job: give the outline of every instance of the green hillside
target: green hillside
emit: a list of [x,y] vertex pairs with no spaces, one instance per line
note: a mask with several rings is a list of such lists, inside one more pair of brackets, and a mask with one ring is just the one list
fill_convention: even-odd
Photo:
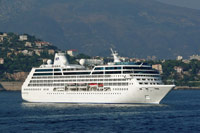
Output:
[[[0,33],[0,76],[1,80],[6,78],[6,74],[9,73],[24,72],[28,72],[30,71],[32,67],[37,67],[47,60],[48,59],[53,59],[54,55],[55,52],[59,50],[54,46],[48,42],[42,41],[42,40],[35,37],[36,36],[31,36],[27,34],[20,35],[12,33]],[[20,40],[20,36],[22,37]]]
[[3,31],[9,31],[21,33],[28,33],[32,35],[36,35],[48,41],[53,43],[58,47],[62,49],[69,49],[73,48],[77,49],[81,52],[86,52],[90,55],[108,56],[110,47],[116,48],[116,49],[121,51],[122,56],[126,56],[143,58],[154,55],[158,58],[174,58],[178,55],[182,55],[187,58],[190,55],[200,53],[200,37],[199,39],[200,31],[200,11],[168,5],[152,0],[74,0],[33,0],[0,0],[0,29]]

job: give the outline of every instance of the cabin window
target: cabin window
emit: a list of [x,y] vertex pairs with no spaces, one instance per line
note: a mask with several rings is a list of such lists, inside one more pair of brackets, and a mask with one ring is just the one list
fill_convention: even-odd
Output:
[[105,67],[106,70],[114,70],[121,69],[121,67]]
[[53,69],[36,69],[35,72],[42,72],[53,71]]
[[34,73],[33,76],[38,76],[49,75],[53,75],[53,73]]
[[133,73],[133,71],[123,71],[124,74]]
[[93,70],[104,70],[104,67],[97,67]]
[[138,73],[151,74],[159,74],[159,72],[155,71],[134,71],[134,73]]
[[103,74],[103,71],[96,71],[98,72],[94,72],[91,74]]
[[62,75],[62,73],[54,73],[54,75]]
[[64,75],[77,75],[86,74],[90,74],[90,72],[64,72]]
[[121,71],[105,71],[105,74],[121,74]]
[[59,69],[54,69],[54,71],[62,71]]
[[151,67],[123,67],[123,69],[137,69],[150,70],[153,68]]

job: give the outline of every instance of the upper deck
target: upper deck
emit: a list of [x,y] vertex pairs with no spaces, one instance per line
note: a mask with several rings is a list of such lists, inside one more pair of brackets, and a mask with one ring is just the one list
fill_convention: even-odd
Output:
[[153,75],[159,75],[159,72],[146,63],[138,62],[121,62],[117,55],[118,55],[116,51],[114,53],[112,49],[112,54],[114,58],[114,62],[109,63],[105,65],[98,65],[91,68],[87,68],[87,67],[76,64],[69,64],[67,59],[64,53],[57,53],[55,54],[54,63],[52,64],[51,60],[48,61],[46,65],[41,65],[40,68],[34,68],[34,72],[33,76],[55,75],[93,75],[97,74],[101,75],[112,74],[134,74]]

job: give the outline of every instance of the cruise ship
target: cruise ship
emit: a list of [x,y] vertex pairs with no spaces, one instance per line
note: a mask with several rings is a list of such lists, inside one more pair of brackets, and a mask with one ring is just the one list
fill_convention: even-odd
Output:
[[114,61],[109,63],[105,65],[97,65],[90,68],[86,67],[82,65],[73,64],[69,64],[69,63],[64,53],[56,53],[54,59],[54,63],[50,60],[47,61],[47,64],[44,64],[37,68],[32,68],[31,72],[30,72],[22,86],[21,94],[24,101],[31,102],[48,102],[71,103],[98,103],[123,104],[142,103],[155,104],[159,104],[162,99],[176,86],[174,85],[164,85],[161,79],[159,72],[146,63],[134,62],[121,62],[116,51],[114,51],[111,49]]

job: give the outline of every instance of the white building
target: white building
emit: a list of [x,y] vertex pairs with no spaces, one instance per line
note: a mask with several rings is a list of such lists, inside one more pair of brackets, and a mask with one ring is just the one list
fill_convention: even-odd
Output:
[[0,42],[3,42],[4,39],[3,36],[0,35]]
[[38,48],[39,47],[47,46],[52,45],[48,42],[42,41],[39,41],[35,42],[35,44]]
[[152,69],[153,68],[159,71],[161,75],[163,72],[162,65],[160,64],[154,64],[156,65],[152,65]]
[[2,58],[0,58],[0,64],[4,64],[4,59]]
[[5,36],[6,38],[7,34],[8,33],[2,33],[4,34],[0,34],[0,42],[3,42]]
[[0,36],[6,37],[7,35],[7,33],[4,33],[1,35]]
[[72,50],[67,50],[67,54],[70,56],[77,56],[78,54],[78,50],[74,49],[70,49]]
[[49,50],[48,51],[49,56],[50,55],[54,55],[55,54],[55,50],[51,49]]
[[181,56],[177,56],[177,60],[182,60],[184,58]]
[[26,35],[20,35],[19,38],[20,41],[24,41],[28,40],[28,36]]
[[48,63],[46,62],[50,59],[45,58],[41,60],[44,62],[42,63]]
[[25,55],[32,56],[33,54],[33,52],[32,51],[24,50],[21,52]]
[[200,60],[200,56],[198,55],[192,55],[191,57],[190,55],[190,60],[197,59],[195,60]]
[[187,59],[181,61],[187,64],[191,63],[190,62],[190,60],[185,60]]
[[39,49],[35,49],[34,51],[36,55],[40,56],[43,51],[44,50]]
[[178,66],[175,66],[174,69],[177,73],[182,73],[183,72],[183,68]]
[[25,45],[27,47],[32,47],[32,43],[30,42],[26,42]]

